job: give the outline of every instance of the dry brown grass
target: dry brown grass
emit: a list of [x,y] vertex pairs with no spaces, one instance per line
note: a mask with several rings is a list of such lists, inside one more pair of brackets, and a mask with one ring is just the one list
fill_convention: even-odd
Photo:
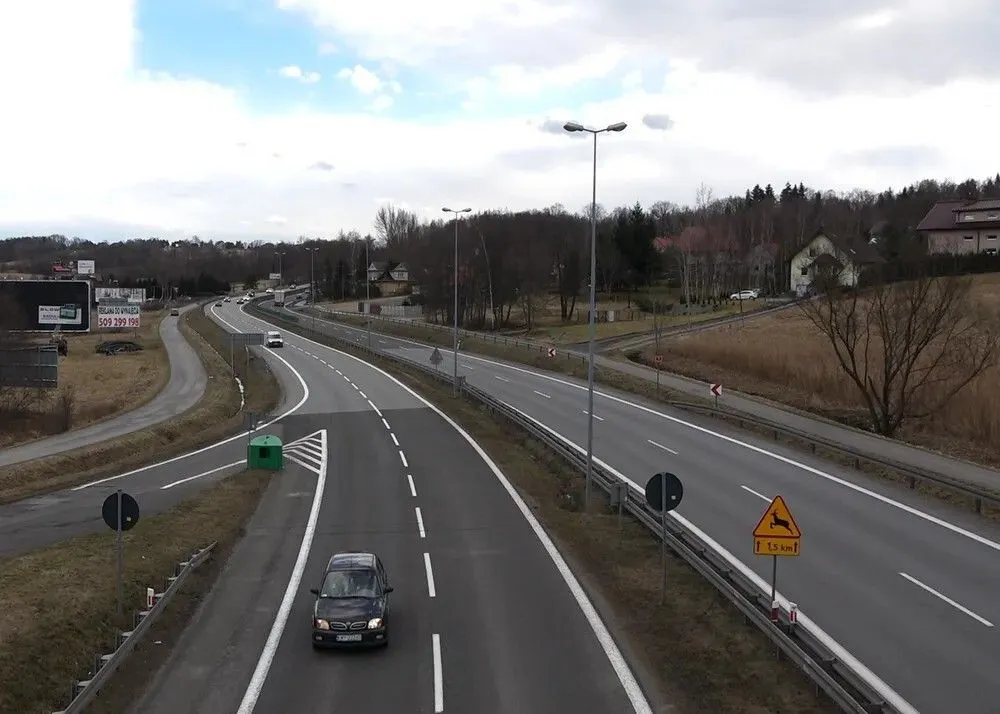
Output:
[[[870,423],[870,418],[856,387],[837,365],[831,345],[800,310],[793,311],[671,339],[662,346],[666,369],[706,381],[720,382],[732,390],[752,394],[862,427]],[[1000,416],[995,407],[1000,388],[1000,370],[992,369],[982,374],[941,411],[929,418],[904,424],[902,439],[943,452],[985,463],[1000,463]],[[1000,311],[1000,273],[974,277],[974,297],[995,315]],[[641,361],[652,366],[653,349],[648,347],[641,355]]]
[[[228,343],[223,330],[203,314],[200,308],[187,312],[181,322],[181,330],[197,352],[210,378],[204,395],[194,407],[170,420],[116,439],[44,458],[0,468],[0,503],[11,502],[137,468],[151,462],[163,460],[222,439],[243,428],[243,414],[240,410],[240,396],[227,361],[229,357]],[[248,373],[243,359],[237,359],[237,373],[243,379],[247,394],[246,410],[264,413],[272,411],[280,400],[280,387],[263,360],[253,359]]]
[[[73,539],[35,552],[0,561],[0,601],[5,605],[0,613],[0,711],[24,714],[50,714],[68,704],[71,680],[85,678],[96,652],[111,652],[116,610],[114,533],[106,531]],[[173,574],[173,567],[192,552],[217,540],[220,544],[184,590],[189,601],[195,585],[210,583],[209,574],[220,569],[248,518],[255,509],[271,474],[257,471],[239,473],[203,491],[159,515],[143,517],[132,531],[125,533],[125,600],[128,612],[142,608],[147,585],[162,590],[166,577]],[[171,627],[179,634],[184,624],[185,595],[171,601],[155,628]],[[143,644],[132,657],[141,657]]]
[[[0,434],[0,449],[71,429],[81,428],[139,407],[149,402],[163,389],[169,378],[169,360],[159,334],[159,326],[167,310],[142,313],[141,328],[136,332],[109,333],[102,330],[87,334],[63,333],[68,343],[68,355],[60,358],[59,385],[55,390],[37,390],[25,413],[11,419]],[[108,356],[95,352],[101,340],[134,340],[144,347],[142,351]],[[18,395],[9,395],[16,400]]]
[[[734,714],[794,713],[799,714],[832,714],[839,710],[826,699],[818,697],[811,683],[789,662],[778,659],[770,642],[752,626],[706,581],[678,557],[668,561],[669,594],[664,606],[658,605],[661,576],[658,541],[639,523],[626,518],[624,530],[618,531],[617,517],[609,512],[607,497],[596,495],[591,515],[563,507],[565,503],[582,502],[582,476],[515,427],[490,417],[482,408],[451,396],[451,387],[387,360],[380,360],[378,365],[397,376],[453,417],[483,446],[521,493],[586,587],[597,594],[595,602],[610,627],[629,642],[628,649],[655,681],[656,696],[674,705],[677,714],[711,712]],[[322,340],[363,357],[363,352],[327,338]]]

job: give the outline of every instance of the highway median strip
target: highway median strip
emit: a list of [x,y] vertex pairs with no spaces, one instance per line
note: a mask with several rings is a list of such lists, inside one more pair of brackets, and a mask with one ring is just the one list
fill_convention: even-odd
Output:
[[[677,712],[723,711],[728,712],[794,711],[799,714],[837,712],[833,703],[815,693],[814,685],[789,662],[777,658],[769,640],[745,620],[711,584],[679,558],[669,557],[667,575],[670,586],[665,605],[658,605],[661,576],[658,542],[643,525],[626,516],[620,529],[617,515],[609,510],[606,496],[595,496],[593,512],[581,513],[582,479],[571,467],[512,425],[495,420],[484,409],[452,396],[451,387],[415,370],[385,359],[377,364],[416,390],[465,428],[509,476],[590,592],[609,626],[628,642],[623,648],[630,653],[636,671],[650,673],[644,684],[658,691],[660,699],[673,704]],[[310,333],[309,337],[365,359],[369,359],[360,348]]]
[[241,404],[246,411],[269,414],[278,404],[281,396],[279,384],[262,359],[250,359],[249,364],[237,354],[235,375],[242,381],[243,391],[239,389],[230,365],[227,333],[197,308],[187,312],[181,320],[180,329],[199,356],[209,377],[205,393],[195,406],[172,419],[124,436],[51,456],[0,468],[0,503],[7,503],[77,485],[138,468],[152,462],[158,462],[216,442],[244,428]]
[[108,530],[76,538],[29,553],[0,560],[0,602],[5,603],[0,618],[0,711],[45,714],[61,710],[70,700],[70,682],[81,679],[93,665],[94,654],[111,651],[115,629],[131,629],[130,611],[144,609],[146,588],[160,583],[178,561],[215,540],[219,543],[206,562],[192,573],[145,638],[87,712],[91,714],[121,712],[144,682],[166,659],[170,648],[160,643],[176,641],[203,594],[209,590],[267,486],[271,472],[242,471],[203,490],[162,513],[141,517],[136,526],[124,534],[126,622],[116,622],[114,533]]

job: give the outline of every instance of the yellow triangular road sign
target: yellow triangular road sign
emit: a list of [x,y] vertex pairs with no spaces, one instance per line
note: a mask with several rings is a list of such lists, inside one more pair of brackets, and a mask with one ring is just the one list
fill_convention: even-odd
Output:
[[785,501],[779,494],[773,500],[764,513],[752,533],[755,538],[801,538],[801,532]]

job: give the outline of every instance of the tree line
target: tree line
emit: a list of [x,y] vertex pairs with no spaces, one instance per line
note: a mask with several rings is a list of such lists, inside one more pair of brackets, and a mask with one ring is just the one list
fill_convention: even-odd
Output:
[[[710,186],[699,186],[691,206],[659,201],[646,208],[639,204],[608,209],[597,205],[597,289],[603,294],[621,295],[643,310],[651,307],[640,291],[654,284],[668,283],[680,292],[679,303],[705,303],[718,300],[739,289],[755,288],[774,295],[788,291],[790,258],[819,231],[871,240],[891,267],[923,256],[923,247],[914,229],[936,200],[1000,198],[1000,174],[987,180],[946,181],[924,180],[900,190],[835,192],[810,189],[801,182],[787,182],[779,190],[770,184],[753,186],[740,195],[716,198]],[[454,220],[420,221],[412,211],[386,204],[376,212],[371,233],[340,232],[333,238],[301,236],[296,243],[214,241],[197,236],[172,242],[155,238],[99,243],[58,235],[0,240],[0,271],[49,274],[53,262],[93,258],[103,284],[175,286],[184,294],[215,293],[229,284],[250,284],[281,269],[287,280],[306,283],[313,275],[324,297],[343,301],[366,296],[366,266],[373,262],[405,265],[420,294],[412,299],[442,319],[451,320],[454,269]],[[572,212],[561,205],[526,211],[486,210],[459,219],[459,317],[468,326],[509,323],[514,309],[529,322],[541,296],[556,297],[565,320],[577,314],[589,280],[590,204]],[[373,296],[379,296],[378,283],[371,286]]]

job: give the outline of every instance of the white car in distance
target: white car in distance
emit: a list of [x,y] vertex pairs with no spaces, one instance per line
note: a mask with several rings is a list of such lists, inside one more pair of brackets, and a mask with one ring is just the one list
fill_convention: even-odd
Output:
[[753,300],[758,299],[759,293],[755,290],[743,290],[736,293],[731,294],[730,297],[731,300],[737,300],[741,301],[746,300]]
[[265,345],[270,348],[273,347],[283,347],[283,340],[279,332],[275,331],[269,331],[266,335]]

